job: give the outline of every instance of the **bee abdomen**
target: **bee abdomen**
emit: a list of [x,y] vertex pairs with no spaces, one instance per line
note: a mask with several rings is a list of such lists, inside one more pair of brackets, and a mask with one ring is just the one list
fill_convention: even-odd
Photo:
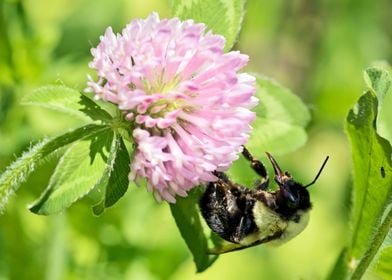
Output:
[[249,198],[244,191],[239,190],[237,186],[231,186],[226,182],[219,180],[216,182],[208,184],[207,188],[201,199],[200,204],[201,212],[204,218],[211,229],[221,237],[226,240],[235,243],[240,243],[243,238],[256,230],[256,226],[254,222],[252,210],[255,201]]

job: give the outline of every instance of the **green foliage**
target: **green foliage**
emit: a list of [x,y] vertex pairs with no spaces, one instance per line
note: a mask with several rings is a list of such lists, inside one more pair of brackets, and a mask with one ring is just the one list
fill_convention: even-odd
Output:
[[81,95],[79,91],[62,85],[50,85],[48,86],[40,87],[30,94],[24,96],[22,100],[22,104],[27,105],[31,105],[43,107],[69,114],[80,118],[86,120],[86,115],[79,110],[82,108],[79,103]]
[[[106,207],[110,207],[122,197],[128,188],[129,156],[121,135],[117,132],[114,138],[113,134],[118,128],[118,121],[91,99],[74,89],[63,86],[45,86],[24,97],[23,101],[24,105],[32,105],[44,107],[70,114],[84,119],[88,116],[91,120],[104,122],[109,125],[97,125],[91,124],[69,133],[64,134],[50,141],[40,143],[34,147],[13,165],[9,169],[0,180],[4,192],[16,189],[20,183],[24,181],[28,174],[33,171],[36,164],[45,157],[59,148],[81,139],[85,140],[76,143],[67,150],[60,160],[51,178],[46,190],[41,196],[29,209],[34,213],[47,215],[60,212],[87,194],[93,189],[97,189],[95,195],[99,197],[99,204],[94,207],[94,213],[101,214]],[[5,194],[3,204],[9,194]]]
[[[351,257],[355,259],[360,259],[371,241],[371,237],[374,231],[381,222],[381,218],[388,204],[392,183],[391,148],[388,142],[377,134],[374,126],[377,114],[377,99],[372,93],[368,92],[360,98],[355,109],[351,110],[347,119],[347,130],[352,147],[353,159],[354,194],[353,207],[353,234]],[[385,175],[381,170],[385,170]]]
[[47,156],[60,148],[83,138],[91,135],[104,128],[103,126],[91,124],[71,131],[55,138],[44,140],[33,146],[30,150],[26,152],[6,169],[6,170],[0,177],[0,208],[3,208],[9,197],[27,178],[36,168],[40,164],[44,161]]
[[[252,124],[253,131],[246,146],[255,156],[259,157],[264,156],[264,152],[268,151],[274,155],[279,155],[286,154],[297,149],[306,143],[307,137],[305,129],[310,120],[310,115],[309,111],[299,97],[286,88],[269,78],[257,75],[256,94],[260,101],[258,105],[255,109],[256,114],[256,118]],[[254,180],[254,172],[249,168],[244,171],[244,166],[248,166],[248,162],[242,156],[238,161],[234,162],[229,171],[230,176],[243,183],[252,184]]]
[[378,67],[374,67],[372,68],[368,68],[365,72],[365,80],[369,88],[377,97],[378,101],[377,116],[376,125],[378,134],[382,137],[386,139],[392,144],[392,110],[389,108],[392,108],[392,80],[391,75],[388,71]]
[[112,143],[113,135],[113,131],[109,128],[99,131],[99,132],[88,137],[87,139],[90,140],[89,151],[89,156],[91,165],[92,164],[97,154],[98,154],[105,160],[103,161],[107,161],[107,151],[109,151]]
[[50,180],[48,187],[39,199],[30,206],[30,210],[35,213],[46,215],[53,214],[61,211],[68,207],[85,195],[98,184],[99,184],[105,167],[105,161],[99,156],[95,158],[94,162],[90,165],[89,150],[89,145],[88,141],[79,141],[70,147],[61,158]]
[[84,113],[92,119],[92,120],[97,121],[103,121],[107,122],[111,120],[112,118],[110,114],[99,106],[99,105],[86,96],[84,95],[80,95],[80,100],[78,103],[83,106],[83,107],[79,109],[80,111]]
[[182,236],[192,254],[196,266],[197,272],[201,272],[208,268],[217,258],[217,256],[208,255],[208,238],[205,234],[200,219],[198,203],[202,194],[200,188],[194,188],[189,194],[187,198],[177,198],[176,204],[170,204],[171,211]]
[[21,183],[24,182],[29,174],[34,171],[39,160],[42,159],[41,154],[42,149],[46,146],[49,140],[44,140],[37,144],[28,151],[24,153],[21,157],[7,168],[5,172],[1,175],[0,180],[0,206],[2,209],[7,202],[10,195],[14,193]]
[[[383,109],[384,103],[378,101],[376,94],[380,97],[388,92],[392,81],[389,74],[384,70],[377,68],[366,69],[366,81],[371,89],[361,96],[354,108],[350,111],[347,117],[346,129],[350,140],[352,153],[354,186],[353,195],[352,231],[351,240],[345,261],[347,267],[341,271],[340,280],[351,274],[351,279],[361,279],[366,272],[377,273],[378,267],[377,263],[392,258],[389,250],[390,246],[382,246],[384,242],[388,242],[386,238],[391,229],[392,223],[392,213],[391,209],[392,195],[392,148],[389,142],[380,136],[377,125],[377,114]],[[342,266],[343,259],[337,262],[337,266]]]
[[191,0],[187,1],[177,0],[172,0],[172,15],[177,16],[181,19],[192,19],[198,22],[205,23],[215,34],[219,34],[224,36],[226,40],[225,50],[230,50],[236,41],[241,28],[242,23],[245,11],[245,0]]
[[268,78],[259,76],[257,79],[257,90],[256,95],[259,99],[260,103],[255,109],[257,116],[252,125],[254,130],[247,145],[250,150],[257,151],[267,151],[273,154],[282,154],[287,153],[296,149],[303,145],[307,139],[305,128],[310,120],[310,115],[308,110],[299,97],[295,95],[288,89],[280,85],[274,81]]
[[84,120],[88,120],[88,116],[91,120],[98,121],[104,121],[108,122],[112,119],[111,115],[103,109],[96,103],[86,96],[81,94],[78,90],[67,87],[63,85],[50,85],[39,88],[30,94],[24,96],[22,100],[22,104],[27,105],[31,105],[43,107],[58,111],[78,117]]
[[[392,119],[380,117],[380,113],[390,110],[389,103],[384,101],[390,99],[392,80],[390,73],[382,68],[374,67],[365,70],[365,79],[370,90],[359,100],[357,116],[362,115],[353,119],[353,123],[359,131],[350,131],[350,126],[347,127],[351,142],[353,151],[354,177],[354,193],[353,234],[351,248],[350,261],[359,261],[352,275],[352,279],[360,279],[365,273],[378,274],[383,274],[383,265],[379,271],[379,264],[391,261],[392,255],[390,250],[392,243],[386,236],[392,233],[392,150],[391,143],[381,136],[389,136],[388,131],[384,129],[392,124]],[[364,142],[354,140],[353,137],[363,137]],[[360,130],[368,132],[365,139]],[[352,110],[347,118],[350,124],[350,117]],[[364,97],[369,100],[361,102]],[[364,156],[362,160],[357,157]],[[368,109],[362,109],[365,105]],[[367,151],[366,154],[360,151]],[[368,120],[364,120],[366,116]],[[364,164],[363,160],[367,160]]]
[[103,213],[104,209],[113,205],[124,195],[128,188],[129,181],[128,176],[130,169],[129,165],[130,163],[130,159],[122,137],[118,133],[113,140],[102,179],[98,185],[96,192],[98,192],[100,197],[99,202],[93,209],[94,214],[99,215]]

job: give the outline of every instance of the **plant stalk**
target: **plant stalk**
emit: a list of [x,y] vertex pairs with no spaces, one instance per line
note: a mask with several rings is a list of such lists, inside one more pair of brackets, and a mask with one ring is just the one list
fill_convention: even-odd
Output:
[[392,226],[392,208],[391,208],[383,221],[374,237],[372,244],[368,248],[363,257],[360,261],[358,265],[355,269],[351,277],[351,280],[357,280],[362,279],[362,277],[366,271],[373,260]]

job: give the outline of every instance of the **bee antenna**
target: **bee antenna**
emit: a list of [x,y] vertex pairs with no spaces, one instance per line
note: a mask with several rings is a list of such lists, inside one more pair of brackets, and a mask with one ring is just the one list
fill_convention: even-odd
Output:
[[314,184],[317,180],[325,166],[329,158],[329,156],[327,156],[322,165],[320,169],[312,182],[304,186],[304,188],[306,188]]

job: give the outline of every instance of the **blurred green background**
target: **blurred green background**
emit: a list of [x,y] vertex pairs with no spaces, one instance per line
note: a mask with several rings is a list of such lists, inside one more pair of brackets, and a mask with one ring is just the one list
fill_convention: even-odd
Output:
[[[157,204],[149,193],[132,185],[123,199],[99,218],[93,216],[86,198],[62,214],[48,217],[34,215],[26,208],[44,188],[56,162],[55,157],[39,168],[12,198],[0,218],[0,279],[229,279],[324,279],[347,239],[350,193],[350,152],[343,126],[346,113],[363,91],[362,70],[377,60],[392,61],[392,28],[390,20],[392,13],[392,2],[388,0],[320,0],[314,1],[296,0],[288,1],[248,0],[242,33],[235,47],[251,57],[247,71],[259,72],[272,77],[298,94],[310,108],[313,118],[308,128],[309,140],[305,146],[291,154],[277,156],[278,161],[300,181],[305,183],[311,181],[325,156],[330,155],[330,161],[315,187],[311,189],[313,207],[310,224],[304,232],[287,244],[277,248],[262,246],[223,255],[204,273],[196,274],[192,259],[176,227],[167,204]],[[100,36],[109,25],[119,32],[133,17],[145,17],[155,10],[163,17],[169,16],[169,2],[156,0],[121,0],[115,1],[91,0],[0,0],[0,172],[34,141],[46,135],[55,135],[82,124],[77,120],[40,108],[23,107],[19,104],[21,97],[41,85],[58,83],[84,90],[91,47],[96,46]],[[243,182],[248,184],[257,177],[253,175]],[[264,151],[252,151],[259,157]]]

